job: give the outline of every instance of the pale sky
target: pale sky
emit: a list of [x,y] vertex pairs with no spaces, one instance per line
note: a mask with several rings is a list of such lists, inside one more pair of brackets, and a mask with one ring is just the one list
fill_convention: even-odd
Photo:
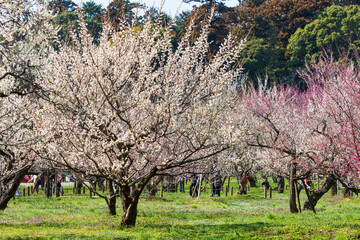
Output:
[[[182,0],[166,0],[162,10],[172,16],[172,18],[181,4],[181,8],[179,12],[181,12],[185,10],[191,10],[194,3],[186,4],[187,3],[182,3]],[[162,0],[132,0],[129,2],[140,2],[144,4],[149,7],[154,6],[159,9]],[[232,7],[238,5],[239,1],[237,0],[229,0],[225,1],[226,6]],[[105,9],[111,0],[94,0],[95,3],[101,4]],[[79,4],[81,3],[79,2],[86,2],[89,0],[73,0],[74,3]]]

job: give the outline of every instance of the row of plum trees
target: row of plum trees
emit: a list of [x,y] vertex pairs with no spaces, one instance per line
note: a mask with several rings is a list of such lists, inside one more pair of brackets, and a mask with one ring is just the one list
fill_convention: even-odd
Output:
[[[242,78],[239,57],[244,41],[236,41],[231,34],[212,57],[208,56],[209,45],[208,40],[211,17],[195,42],[192,38],[194,23],[189,26],[177,49],[173,51],[170,25],[164,27],[161,21],[148,20],[140,30],[125,22],[115,31],[111,24],[105,25],[98,43],[94,44],[84,21],[80,21],[80,31],[70,32],[71,44],[57,43],[57,50],[53,49],[57,30],[49,23],[52,16],[40,0],[6,0],[0,4],[0,24],[3,30],[0,35],[0,209],[4,210],[20,183],[22,177],[30,167],[50,165],[73,171],[79,175],[107,179],[107,186],[118,185],[123,211],[121,225],[135,226],[139,197],[147,185],[158,176],[177,175],[188,172],[206,172],[213,167],[214,162],[223,167],[235,165],[240,172],[260,167],[290,178],[290,208],[293,213],[298,211],[295,201],[295,190],[293,183],[314,172],[328,176],[322,188],[309,194],[305,208],[314,209],[316,202],[341,177],[359,177],[358,136],[358,100],[359,76],[357,62],[345,57],[342,62],[333,62],[331,55],[308,67],[301,75],[308,84],[308,91],[300,92],[291,88],[277,87],[267,88],[263,84],[256,88],[245,84]],[[116,195],[110,187],[108,196],[104,197],[109,207],[109,213],[115,214]]]

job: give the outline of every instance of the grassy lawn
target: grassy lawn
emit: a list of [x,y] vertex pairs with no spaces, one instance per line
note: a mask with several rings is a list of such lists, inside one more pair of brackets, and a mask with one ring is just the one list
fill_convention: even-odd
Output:
[[[0,212],[0,239],[7,239],[360,239],[360,200],[356,198],[347,198],[326,196],[317,204],[317,215],[309,211],[298,214],[290,214],[288,210],[288,194],[273,193],[273,199],[265,199],[261,189],[251,189],[245,197],[237,195],[217,198],[211,198],[209,189],[202,195],[201,199],[193,199],[188,196],[188,187],[186,193],[164,193],[163,199],[159,197],[152,199],[146,198],[146,193],[140,201],[138,212],[137,225],[133,228],[125,228],[120,226],[121,214],[121,206],[119,201],[117,210],[118,216],[113,217],[107,216],[107,207],[104,200],[99,198],[91,198],[87,195],[73,196],[70,189],[65,192],[65,197],[47,199],[41,194],[28,197],[20,197],[10,202],[9,206],[4,212]],[[301,192],[302,203],[305,199],[305,193]]]

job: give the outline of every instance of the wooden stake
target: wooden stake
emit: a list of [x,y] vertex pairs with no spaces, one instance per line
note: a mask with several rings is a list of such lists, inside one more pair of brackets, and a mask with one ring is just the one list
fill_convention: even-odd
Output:
[[203,175],[201,173],[200,177],[199,186],[197,199],[200,199],[201,192],[202,180]]
[[264,188],[264,198],[267,198],[267,189],[265,185]]
[[300,197],[298,191],[298,185],[297,181],[294,181],[295,188],[295,192],[298,204],[299,208],[298,206],[298,209],[301,214],[301,210]]

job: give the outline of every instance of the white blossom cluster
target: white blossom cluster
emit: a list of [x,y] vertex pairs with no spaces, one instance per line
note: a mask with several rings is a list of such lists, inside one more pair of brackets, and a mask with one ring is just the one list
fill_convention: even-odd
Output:
[[43,2],[35,0],[1,0],[0,3],[0,157],[0,175],[4,176],[26,165],[34,159],[33,153],[30,154],[33,144],[43,136],[35,131],[33,121],[30,117],[38,111],[38,107],[35,96],[31,94],[24,96],[29,93],[38,85],[41,74],[41,69],[47,61],[46,59],[52,51],[50,46],[54,39],[57,30],[50,23],[51,16]]
[[209,46],[207,41],[208,27],[204,28],[200,36],[194,43],[190,42],[192,26],[175,51],[171,43],[171,29],[149,21],[139,28],[124,25],[119,32],[115,32],[109,26],[105,26],[99,44],[95,46],[83,23],[79,39],[73,34],[74,43],[60,47],[60,51],[51,55],[45,68],[42,80],[42,86],[49,94],[49,101],[44,101],[44,113],[38,128],[46,127],[53,138],[46,147],[46,154],[59,163],[86,174],[111,178],[119,184],[127,184],[139,181],[169,169],[196,162],[209,157],[228,147],[220,133],[222,121],[233,105],[233,97],[230,86],[240,73],[241,68],[233,68],[237,61],[239,51],[243,46],[242,42],[238,43],[230,36],[221,47],[217,55],[209,60],[207,53]]

